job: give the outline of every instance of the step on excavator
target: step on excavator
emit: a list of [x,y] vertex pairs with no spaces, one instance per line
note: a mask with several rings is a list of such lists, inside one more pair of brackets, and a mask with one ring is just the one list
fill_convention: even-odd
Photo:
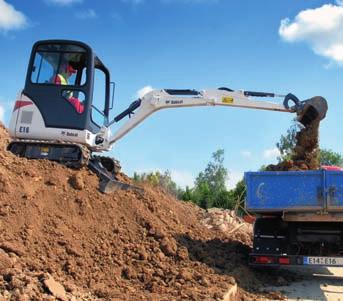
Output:
[[[165,89],[153,90],[130,104],[128,108],[110,120],[110,113],[113,107],[115,83],[110,80],[110,72],[89,46],[79,41],[63,40],[44,40],[36,42],[33,46],[29,62],[24,89],[17,96],[10,122],[9,130],[11,141],[8,146],[8,150],[21,157],[32,159],[46,159],[59,162],[69,167],[76,168],[87,166],[99,176],[100,182],[99,191],[110,193],[118,189],[136,188],[118,181],[117,175],[120,170],[119,162],[112,158],[101,156],[100,153],[109,151],[115,143],[150,115],[159,110],[169,108],[201,106],[225,106],[296,113],[298,121],[306,126],[314,120],[323,120],[327,111],[327,101],[319,96],[301,101],[293,94],[281,95],[270,93],[236,90],[225,88],[211,89],[198,91],[190,89]],[[130,118],[112,135],[110,127],[126,117]],[[282,97],[284,102],[280,103],[255,99]]]

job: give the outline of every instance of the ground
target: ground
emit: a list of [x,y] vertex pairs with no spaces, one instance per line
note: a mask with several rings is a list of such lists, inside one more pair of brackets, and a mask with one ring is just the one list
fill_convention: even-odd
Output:
[[289,301],[296,301],[301,300],[308,301],[316,300],[320,301],[324,300],[329,301],[343,301],[343,268],[333,268],[317,267],[313,268],[293,267],[286,270],[286,269],[281,272],[286,272],[296,273],[300,279],[290,283],[286,286],[271,287],[265,288],[268,290],[272,290],[281,291],[287,297]]

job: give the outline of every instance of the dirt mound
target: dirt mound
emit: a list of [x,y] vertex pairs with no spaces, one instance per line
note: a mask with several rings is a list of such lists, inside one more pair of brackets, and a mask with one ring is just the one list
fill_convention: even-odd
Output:
[[270,171],[286,171],[309,170],[315,170],[320,168],[319,159],[319,130],[320,120],[313,120],[308,126],[304,127],[297,133],[296,138],[296,145],[293,151],[291,160],[287,160],[283,161],[276,165],[269,165],[266,169]]
[[[73,170],[52,162],[18,158],[4,150],[8,141],[6,128],[0,127],[0,300],[186,300],[221,300],[226,290],[237,282],[242,300],[254,300],[264,294],[255,292],[267,282],[272,283],[276,277],[263,274],[255,274],[246,265],[250,242],[246,235],[242,238],[239,232],[229,236],[222,232],[207,228],[199,221],[205,213],[195,205],[176,200],[162,191],[145,186],[143,193],[131,191],[119,191],[112,195],[104,195],[97,190],[98,178],[87,169]],[[131,181],[126,176],[122,175],[121,180]]]

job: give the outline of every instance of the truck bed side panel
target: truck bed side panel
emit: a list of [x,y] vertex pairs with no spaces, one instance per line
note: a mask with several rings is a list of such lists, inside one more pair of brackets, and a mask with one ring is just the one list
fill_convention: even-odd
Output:
[[324,180],[323,171],[303,171],[263,172],[249,172],[245,173],[245,179],[247,186],[247,197],[246,206],[248,210],[258,212],[295,211],[314,211],[322,209],[324,205]]
[[343,211],[343,172],[341,171],[326,171],[326,177],[325,175],[326,180],[327,200],[327,205],[328,211]]

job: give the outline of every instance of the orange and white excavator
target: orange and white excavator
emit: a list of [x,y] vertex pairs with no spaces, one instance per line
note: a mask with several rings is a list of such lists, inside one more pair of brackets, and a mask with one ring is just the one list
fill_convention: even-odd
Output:
[[[124,111],[116,116],[113,120],[109,120],[109,115],[113,107],[114,84],[110,78],[110,72],[89,46],[81,42],[66,40],[46,40],[37,42],[33,45],[24,88],[18,95],[10,121],[9,132],[12,139],[7,149],[19,156],[34,159],[49,159],[76,168],[87,165],[100,176],[100,190],[104,192],[110,192],[117,188],[126,188],[115,178],[120,166],[118,162],[112,158],[100,156],[99,153],[109,151],[115,143],[150,115],[159,110],[169,108],[203,106],[219,106],[234,107],[295,113],[299,121],[305,125],[316,119],[323,119],[327,111],[327,103],[325,99],[318,96],[302,101],[292,94],[282,95],[270,93],[235,90],[225,88],[211,89],[198,91],[194,90],[167,89],[153,90],[134,102]],[[112,125],[122,120],[125,116],[131,117],[112,135],[110,129]],[[284,102],[278,103],[253,99],[253,97],[266,98],[282,97]]]

